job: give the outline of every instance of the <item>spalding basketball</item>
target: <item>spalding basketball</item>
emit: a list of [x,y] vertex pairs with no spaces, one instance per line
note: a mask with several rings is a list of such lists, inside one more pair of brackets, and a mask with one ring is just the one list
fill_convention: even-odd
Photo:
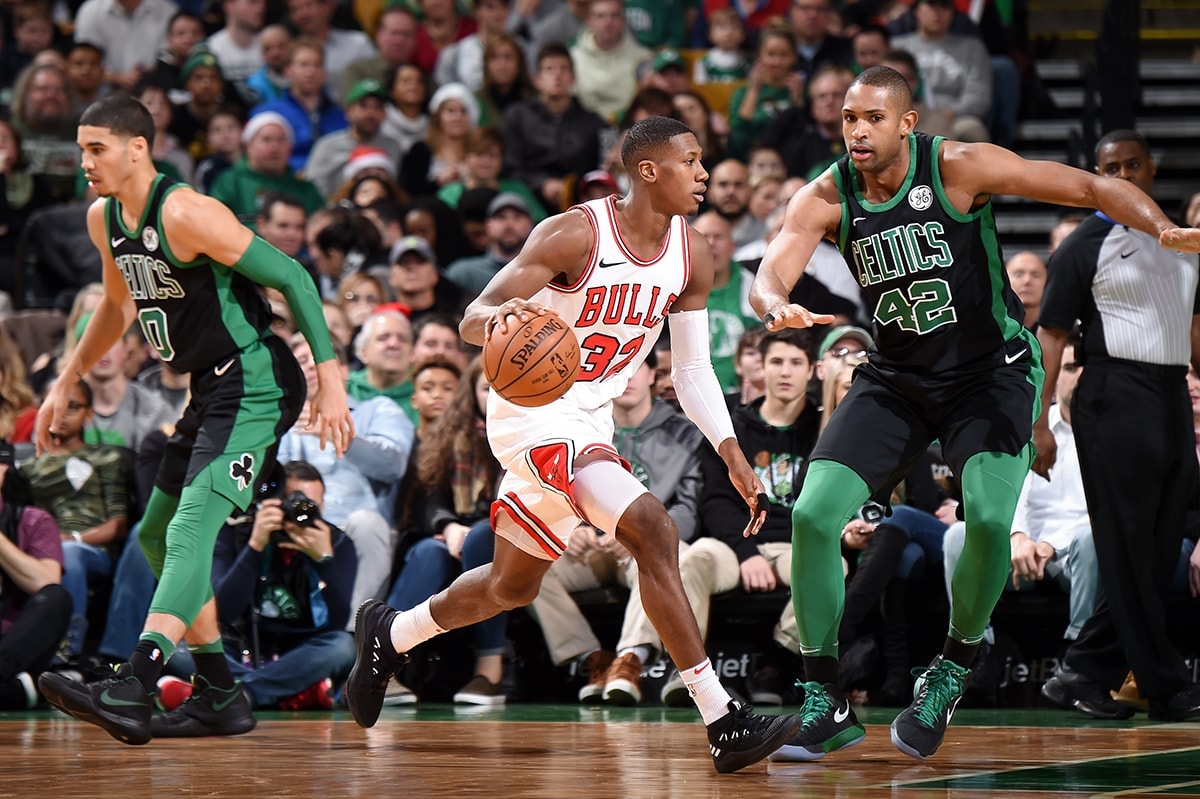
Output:
[[546,405],[564,395],[575,382],[580,362],[580,352],[577,339],[571,327],[558,315],[547,314],[532,317],[524,323],[508,325],[507,332],[502,335],[496,327],[485,343],[482,356],[484,373],[492,389],[505,399],[517,405],[535,407]]

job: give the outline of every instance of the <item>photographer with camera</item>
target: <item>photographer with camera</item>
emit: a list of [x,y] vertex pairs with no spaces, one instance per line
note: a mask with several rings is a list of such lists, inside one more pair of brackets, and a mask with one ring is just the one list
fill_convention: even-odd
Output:
[[[35,678],[48,664],[70,621],[72,606],[71,597],[62,585],[63,556],[59,530],[52,516],[41,509],[19,505],[12,499],[12,480],[7,480],[9,490],[0,492],[0,645],[0,711],[33,708],[38,702]],[[14,461],[12,445],[0,439],[0,484],[5,483]]]
[[250,514],[230,520],[220,531],[216,543],[212,573],[219,620],[230,670],[237,681],[231,686],[214,686],[199,675],[192,676],[192,693],[182,705],[151,720],[153,737],[192,737],[241,734],[254,728],[253,707],[280,707],[297,709],[332,707],[328,685],[344,680],[356,658],[353,636],[345,630],[350,613],[350,597],[358,566],[353,543],[342,531],[320,518],[325,489],[320,473],[305,461],[292,461],[283,466],[282,492],[273,491],[271,479],[259,486],[267,495]]

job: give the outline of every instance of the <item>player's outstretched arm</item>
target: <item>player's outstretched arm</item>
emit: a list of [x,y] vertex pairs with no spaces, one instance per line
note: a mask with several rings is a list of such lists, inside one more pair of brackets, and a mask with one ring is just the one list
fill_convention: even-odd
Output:
[[496,274],[480,294],[465,310],[460,329],[463,340],[480,347],[495,328],[507,333],[507,319],[511,316],[523,323],[534,316],[554,312],[550,308],[528,300],[557,276],[567,285],[574,284],[583,274],[591,260],[594,241],[591,226],[582,210],[573,210],[546,219],[534,228],[519,254]]
[[49,435],[57,430],[66,411],[74,384],[103,356],[131,325],[136,317],[136,309],[125,282],[112,257],[104,215],[107,201],[100,198],[88,208],[87,219],[89,236],[101,255],[104,293],[100,302],[93,312],[85,330],[68,360],[64,363],[60,374],[67,379],[55,381],[48,390],[36,420],[34,441],[40,455],[49,444]]
[[750,509],[750,520],[744,531],[745,536],[756,535],[765,519],[768,508],[763,485],[748,463],[737,441],[722,391],[711,362],[709,343],[709,326],[706,306],[714,275],[712,254],[705,239],[689,228],[691,278],[668,315],[671,337],[672,379],[681,407],[714,447],[729,470],[730,479]]
[[326,326],[319,296],[314,283],[301,265],[266,242],[243,225],[223,203],[188,189],[173,191],[163,204],[163,227],[172,251],[180,260],[192,260],[202,255],[242,273],[260,285],[278,289],[283,293],[299,329],[311,347],[318,374],[318,389],[310,404],[312,409],[308,429],[317,429],[322,449],[327,441],[332,442],[339,456],[344,454],[355,434],[341,375],[336,364],[330,335]]
[[750,303],[771,331],[789,327],[810,327],[815,324],[827,324],[833,321],[833,315],[816,313],[790,302],[789,295],[801,276],[822,238],[833,235],[841,222],[841,203],[832,172],[827,170],[818,179],[799,190],[789,202],[782,229],[769,246],[756,274],[750,293]]
[[[1006,149],[985,143],[944,142],[940,156],[944,188],[953,205],[962,212],[969,211],[981,196],[999,194],[1009,194],[1054,204],[1096,209],[1118,222],[1154,236],[1169,247],[1162,237],[1165,232],[1177,227],[1151,198],[1131,182],[1102,177],[1087,171],[1055,162],[1027,160]],[[1176,248],[1200,252],[1200,230],[1195,234],[1171,234],[1170,241],[1178,237],[1181,245]]]

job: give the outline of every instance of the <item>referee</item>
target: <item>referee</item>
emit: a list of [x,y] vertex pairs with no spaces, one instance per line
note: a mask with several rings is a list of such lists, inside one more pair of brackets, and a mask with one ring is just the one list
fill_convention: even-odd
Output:
[[[1049,699],[1102,719],[1127,717],[1132,712],[1113,702],[1108,690],[1118,688],[1130,667],[1142,693],[1149,698],[1151,719],[1175,721],[1200,717],[1200,686],[1193,684],[1180,654],[1168,640],[1165,626],[1163,590],[1170,582],[1180,551],[1186,507],[1199,475],[1186,373],[1189,361],[1200,368],[1200,348],[1192,347],[1200,331],[1197,257],[1162,248],[1155,237],[1119,224],[1098,212],[1085,219],[1052,255],[1039,321],[1046,373],[1042,407],[1047,409],[1067,335],[1076,319],[1082,323],[1083,347],[1077,359],[1086,365],[1072,401],[1072,417],[1104,595],[1043,692]],[[1097,174],[1129,181],[1150,194],[1156,169],[1145,138],[1134,130],[1118,130],[1105,135],[1096,146]],[[1045,477],[1054,460],[1054,443],[1044,410],[1033,431],[1039,454],[1032,468]]]

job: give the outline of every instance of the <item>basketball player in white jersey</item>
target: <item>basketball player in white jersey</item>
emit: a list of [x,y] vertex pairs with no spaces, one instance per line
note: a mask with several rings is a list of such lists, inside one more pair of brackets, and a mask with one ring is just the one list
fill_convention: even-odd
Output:
[[655,116],[632,126],[622,147],[622,159],[633,184],[628,197],[598,199],[546,220],[534,230],[521,253],[503,268],[467,310],[460,329],[465,340],[481,346],[489,334],[541,314],[557,314],[571,325],[582,347],[578,380],[563,397],[541,408],[517,407],[492,392],[487,407],[487,429],[493,451],[506,472],[491,514],[497,536],[494,562],[462,574],[451,586],[410,611],[400,613],[375,600],[362,604],[356,619],[358,658],[346,688],[349,707],[360,726],[371,727],[378,719],[389,677],[404,661],[403,653],[438,634],[529,603],[537,595],[542,578],[581,520],[614,534],[637,560],[645,609],[694,698],[708,728],[711,755],[718,772],[732,772],[768,756],[800,728],[797,716],[760,716],[731,699],[709,663],[678,573],[678,534],[664,506],[633,477],[613,447],[612,399],[620,395],[669,319],[674,383],[681,405],[720,454],[753,514],[744,534],[756,534],[766,512],[762,485],[741,454],[709,355],[706,302],[713,279],[712,257],[704,237],[691,231],[684,217],[698,211],[707,178],[696,136],[679,121]]

